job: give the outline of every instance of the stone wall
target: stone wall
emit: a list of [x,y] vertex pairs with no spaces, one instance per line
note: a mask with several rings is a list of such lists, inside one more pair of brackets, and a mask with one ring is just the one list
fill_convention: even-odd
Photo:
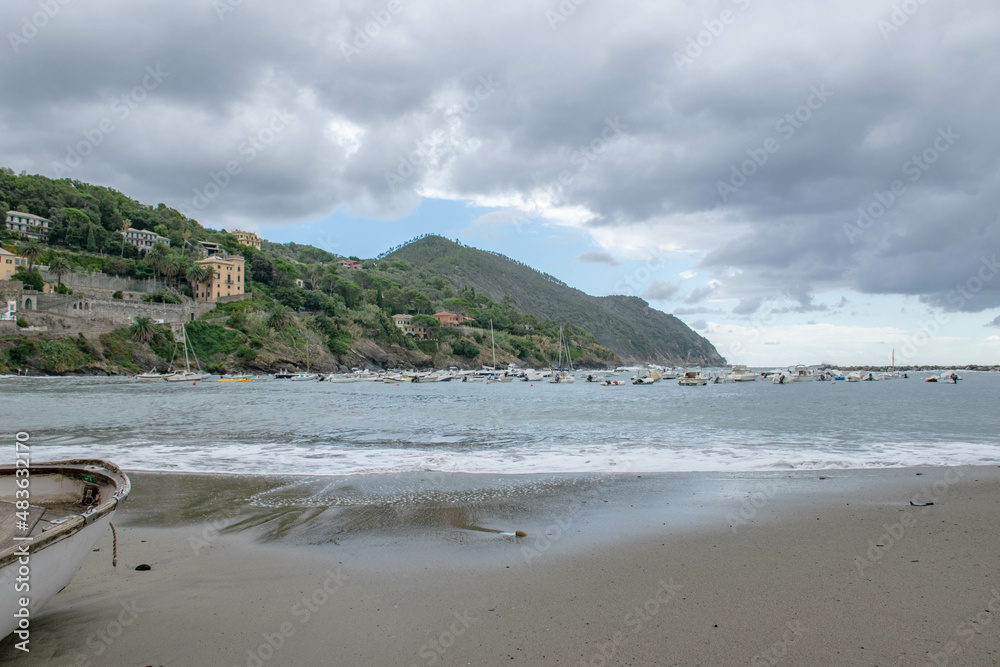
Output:
[[179,324],[193,320],[213,309],[215,304],[186,300],[181,304],[150,303],[135,299],[115,299],[92,295],[46,295],[38,295],[38,310],[52,314],[78,318],[87,321],[108,323],[116,327],[128,325],[137,317],[143,316],[173,324]]
[[[107,292],[109,297],[115,291],[131,292],[143,294],[153,292],[166,286],[163,282],[151,278],[143,280],[113,276],[98,272],[80,272],[72,271],[62,277],[62,283],[74,291],[81,290],[86,290],[90,292]],[[39,272],[44,280],[53,285],[58,284],[58,278],[44,267],[39,267]]]

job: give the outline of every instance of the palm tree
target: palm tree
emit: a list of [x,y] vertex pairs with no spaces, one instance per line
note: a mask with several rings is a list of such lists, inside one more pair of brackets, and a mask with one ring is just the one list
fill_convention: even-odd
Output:
[[279,304],[270,310],[267,322],[269,327],[276,329],[281,329],[292,323],[294,319],[291,309],[283,305]]
[[33,264],[40,259],[44,251],[41,245],[37,239],[32,239],[21,245],[19,249],[19,254],[29,261],[28,269],[29,273],[33,269]]
[[165,260],[167,255],[167,247],[161,242],[157,242],[147,253],[145,259],[146,263],[153,269],[158,280]]
[[132,341],[142,344],[147,344],[153,339],[157,332],[156,326],[153,322],[152,318],[145,316],[137,316],[129,327],[129,333]]
[[198,264],[191,264],[187,269],[185,273],[185,278],[192,290],[192,293],[196,293],[200,284],[204,278],[204,274],[202,270],[203,266]]
[[123,218],[121,224],[121,230],[122,235],[121,244],[121,252],[120,257],[123,258],[124,248],[126,242],[125,239],[125,235],[127,231],[131,225],[131,220],[127,218]]
[[50,261],[49,271],[57,276],[59,288],[61,289],[62,285],[61,279],[66,274],[70,272],[71,268],[68,260],[64,256],[59,256]]
[[209,281],[215,277],[215,270],[211,265],[205,264],[192,263],[187,266],[185,273],[185,278],[192,290],[192,292],[197,299],[198,289],[201,283]]

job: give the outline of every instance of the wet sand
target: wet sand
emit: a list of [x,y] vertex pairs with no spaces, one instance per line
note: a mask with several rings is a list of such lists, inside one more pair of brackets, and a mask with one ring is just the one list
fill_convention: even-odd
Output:
[[21,665],[404,665],[991,665],[1000,663],[1000,468],[969,467],[796,473],[545,476],[410,475],[280,480],[195,475],[133,474],[134,495],[117,517],[119,567],[111,568],[111,534],[106,535],[70,585],[33,620],[30,655],[16,651],[10,638],[0,644],[0,663]]

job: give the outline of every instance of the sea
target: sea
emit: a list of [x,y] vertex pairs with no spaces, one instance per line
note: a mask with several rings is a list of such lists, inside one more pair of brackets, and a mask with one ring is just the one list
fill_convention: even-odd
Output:
[[33,461],[96,457],[112,460],[127,470],[274,475],[348,475],[411,472],[453,472],[507,474],[717,471],[732,472],[887,468],[913,466],[1000,465],[1000,373],[964,372],[958,384],[925,383],[926,373],[914,373],[907,379],[856,383],[815,381],[776,386],[769,381],[684,387],[666,379],[648,386],[607,387],[579,380],[573,384],[515,382],[410,384],[299,382],[272,379],[247,383],[174,383],[88,377],[0,377],[0,412],[13,457],[14,432],[29,433]]

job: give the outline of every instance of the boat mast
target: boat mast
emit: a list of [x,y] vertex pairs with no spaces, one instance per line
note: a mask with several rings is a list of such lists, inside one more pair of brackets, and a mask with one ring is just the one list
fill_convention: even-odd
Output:
[[183,343],[185,355],[185,368],[186,372],[190,372],[187,342],[186,326],[182,323]]
[[491,339],[493,358],[493,368],[495,372],[497,369],[496,363],[495,346],[495,341],[493,329],[492,320],[490,320],[491,334]]

